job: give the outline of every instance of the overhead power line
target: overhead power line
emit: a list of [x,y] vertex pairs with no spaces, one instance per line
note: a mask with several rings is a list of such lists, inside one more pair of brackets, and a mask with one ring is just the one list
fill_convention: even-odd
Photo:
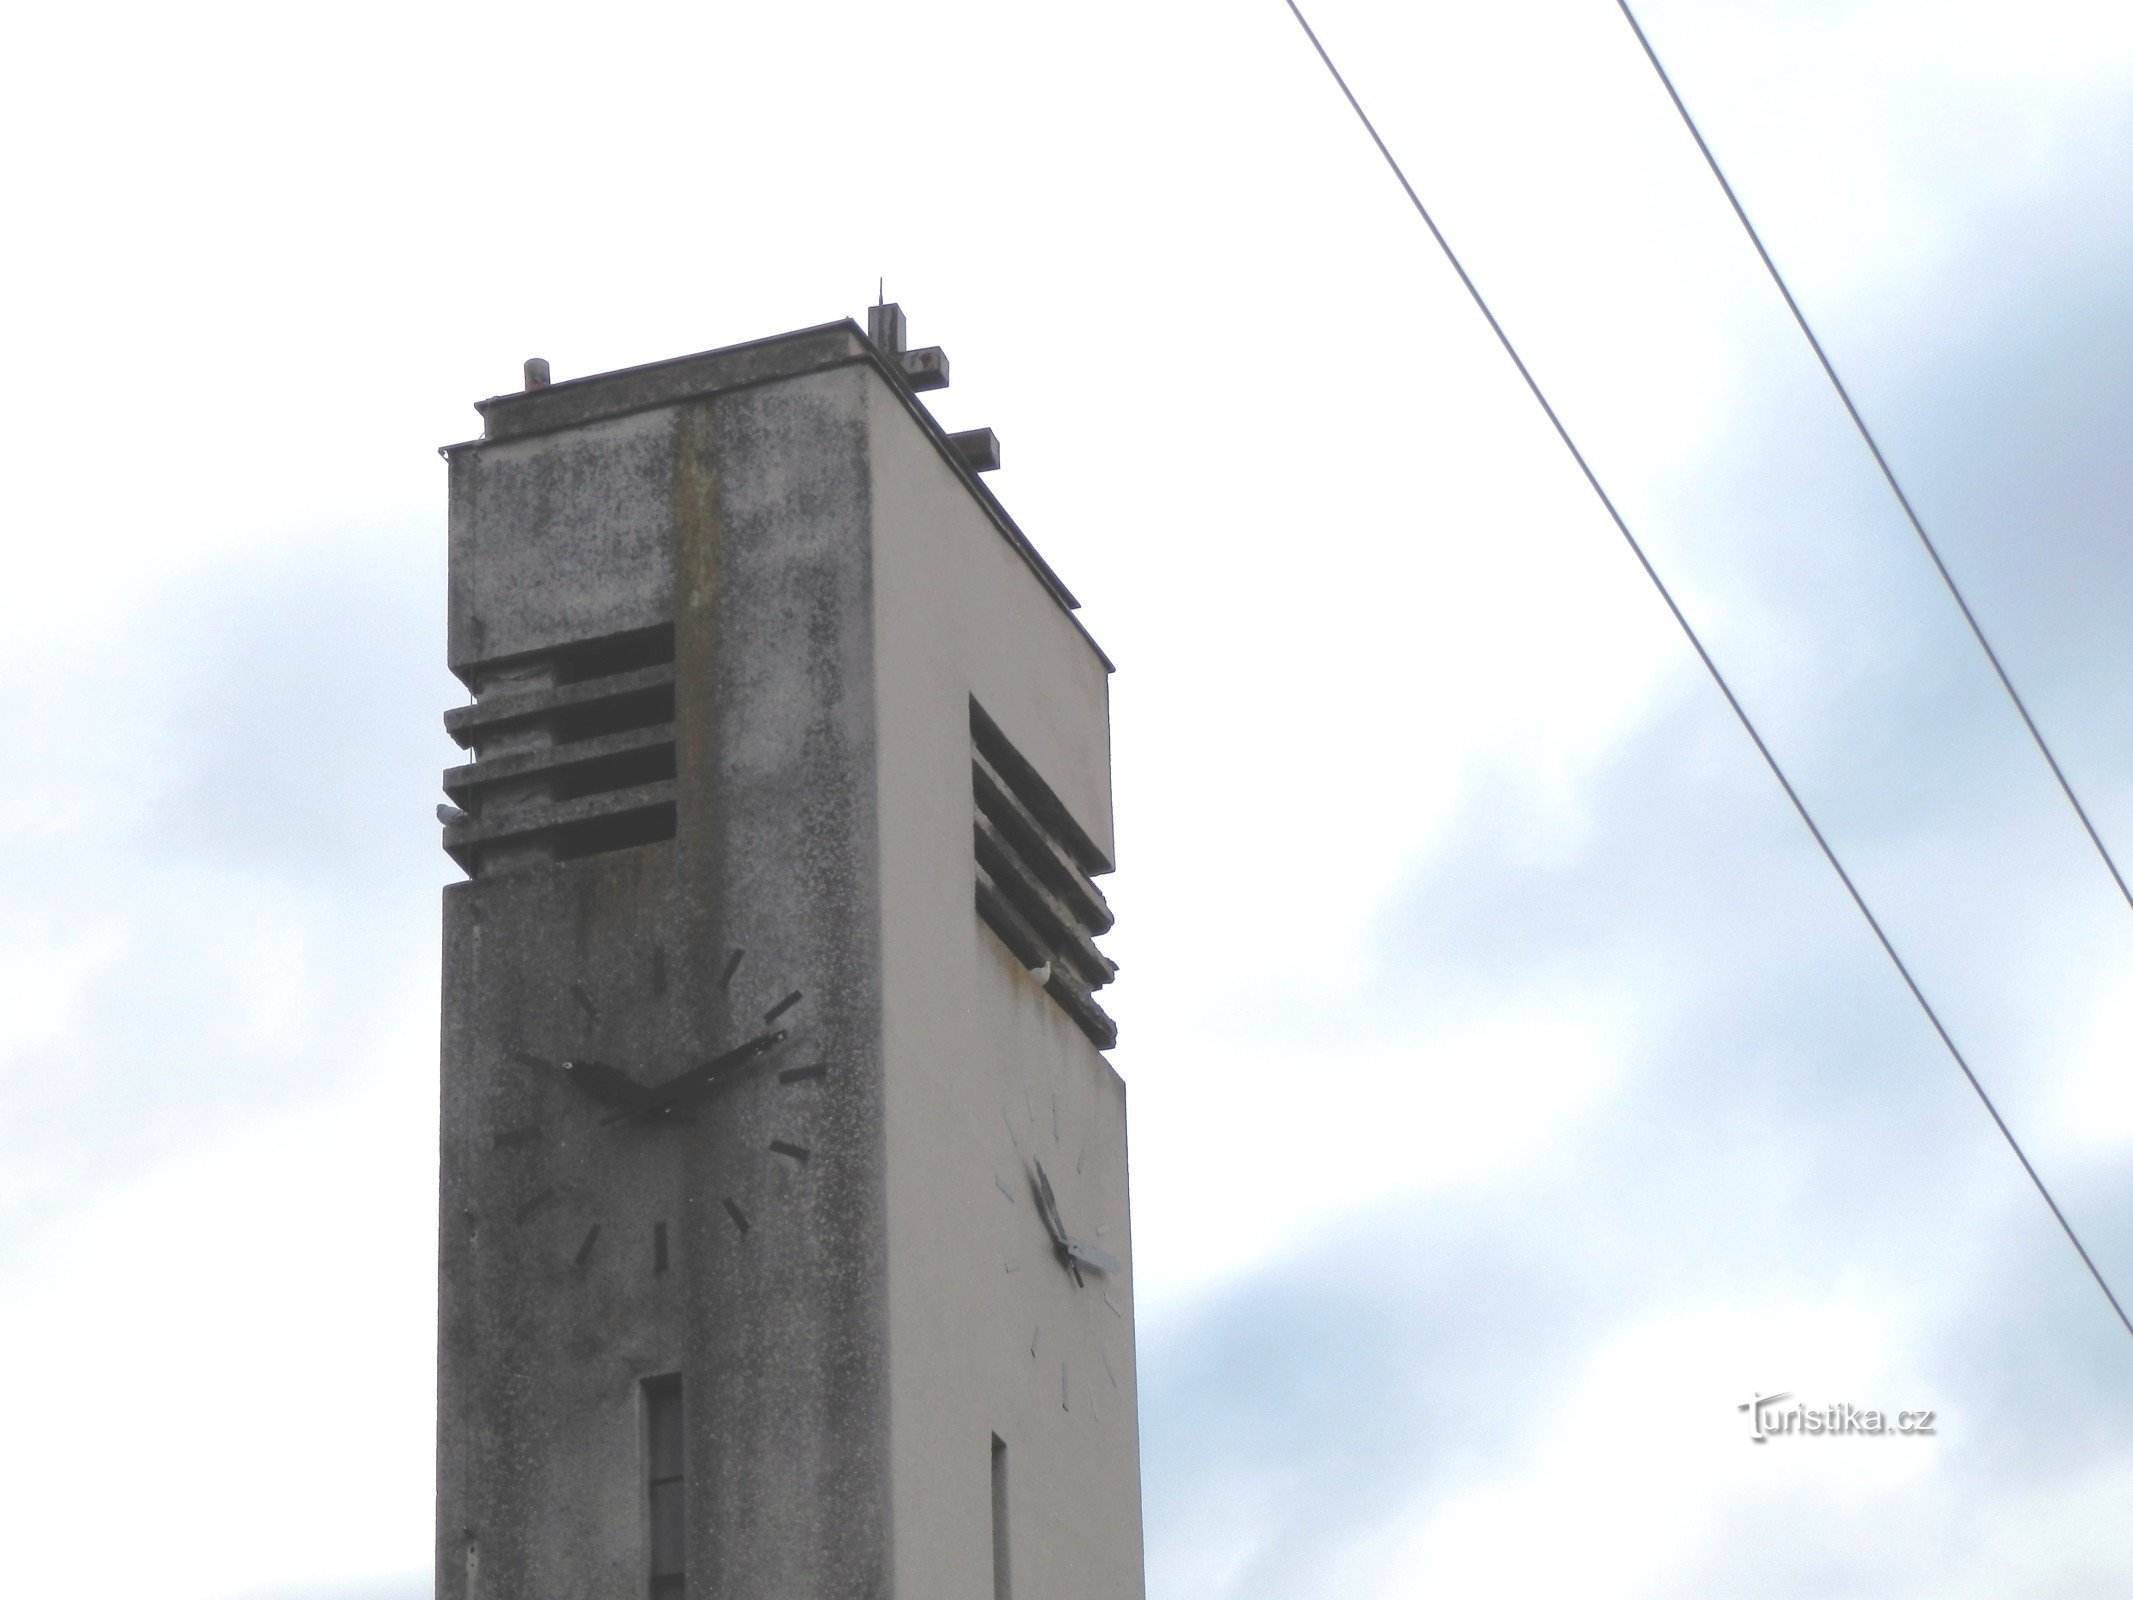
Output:
[[1981,625],[1827,353],[1627,1],[1616,2],[1790,312],[1957,608],[2127,905],[2133,910],[2133,891],[2107,847]]
[[1477,286],[1295,0],[1284,1],[1555,432],[1653,586],[1924,1015],[2036,1189],[2129,1336],[2133,1336],[2133,1322],[1871,908],[1761,733],[1542,389]]

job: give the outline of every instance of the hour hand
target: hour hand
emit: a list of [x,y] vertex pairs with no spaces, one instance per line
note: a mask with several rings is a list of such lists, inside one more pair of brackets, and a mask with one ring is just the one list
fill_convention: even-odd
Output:
[[1118,1269],[1117,1261],[1103,1251],[1069,1236],[1061,1240],[1059,1248],[1072,1261],[1100,1274],[1108,1275],[1115,1274]]
[[785,1030],[776,1030],[759,1036],[655,1086],[643,1090],[635,1103],[604,1121],[611,1124],[639,1116],[674,1113],[727,1078],[737,1075],[749,1062],[785,1039]]
[[568,1080],[590,1098],[603,1104],[618,1106],[633,1106],[642,1101],[648,1092],[645,1086],[618,1068],[594,1060],[567,1060],[560,1065]]

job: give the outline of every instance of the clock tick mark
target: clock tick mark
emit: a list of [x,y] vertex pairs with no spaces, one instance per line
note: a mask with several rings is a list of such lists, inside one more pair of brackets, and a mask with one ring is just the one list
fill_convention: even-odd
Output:
[[1068,1369],[1066,1363],[1061,1364],[1061,1401],[1062,1411],[1070,1411],[1068,1384]]
[[599,1012],[597,1007],[582,984],[574,981],[570,986],[573,997],[588,1018],[597,1019]]
[[668,1269],[668,1232],[666,1222],[662,1221],[653,1224],[653,1273],[664,1274]]
[[1108,1358],[1108,1353],[1100,1348],[1099,1354],[1103,1369],[1111,1387],[1116,1388],[1117,1384],[1115,1373]]
[[1055,1094],[1050,1097],[1052,1130],[1055,1143],[1061,1138],[1059,1097]]
[[1124,1313],[1113,1299],[1107,1290],[1103,1296],[1104,1303],[1112,1310],[1115,1316],[1123,1319]]
[[498,1132],[493,1138],[493,1147],[499,1149],[509,1148],[534,1142],[542,1136],[541,1124],[534,1123]]
[[737,946],[729,955],[719,978],[719,987],[722,991],[728,989],[743,959],[745,951]]
[[788,994],[765,1012],[762,1019],[765,1026],[775,1021],[800,1002],[803,996],[801,991],[795,990]]
[[518,1048],[509,1048],[506,1053],[511,1060],[522,1066],[539,1069],[552,1069],[557,1064],[550,1059]]
[[1085,1144],[1079,1151],[1075,1169],[1078,1176],[1085,1172],[1086,1151]]
[[994,1180],[996,1189],[1011,1203],[1016,1203],[1016,1197],[1000,1177],[996,1174]]
[[796,1145],[783,1140],[772,1140],[767,1147],[771,1152],[782,1155],[803,1165],[809,1161],[812,1152],[807,1148]]
[[828,1072],[827,1064],[818,1063],[781,1070],[777,1075],[777,1079],[782,1085],[825,1078]]
[[574,1257],[573,1266],[583,1267],[591,1258],[602,1230],[601,1224],[593,1224],[586,1233]]
[[1041,1333],[1041,1324],[1033,1330],[1032,1337],[1030,1343],[1030,1355],[1033,1360],[1037,1357],[1039,1340]]
[[1004,1265],[1004,1271],[1008,1274],[1013,1274],[1019,1271],[1022,1264],[1019,1259],[1008,1259]]
[[751,1229],[751,1222],[731,1197],[725,1197],[722,1201],[723,1207],[740,1233],[746,1235]]
[[555,1202],[557,1197],[555,1188],[549,1187],[540,1191],[519,1205],[514,1214],[514,1224],[523,1225]]

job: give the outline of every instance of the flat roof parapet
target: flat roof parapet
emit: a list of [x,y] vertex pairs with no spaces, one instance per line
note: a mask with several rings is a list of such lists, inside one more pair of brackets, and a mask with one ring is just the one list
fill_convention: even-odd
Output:
[[[559,380],[475,402],[484,423],[482,438],[442,447],[443,456],[573,428],[589,423],[853,364],[866,364],[878,371],[977,501],[1064,610],[1077,611],[1080,604],[979,477],[968,448],[943,430],[913,391],[914,373],[889,366],[889,359],[850,318],[755,341],[579,378]],[[1090,637],[1108,671],[1110,661]]]

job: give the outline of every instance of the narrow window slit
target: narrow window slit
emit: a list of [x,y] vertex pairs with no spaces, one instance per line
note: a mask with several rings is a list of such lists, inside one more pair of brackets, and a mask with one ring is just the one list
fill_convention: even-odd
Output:
[[682,1378],[678,1373],[647,1379],[643,1385],[648,1489],[649,1594],[652,1600],[676,1600],[686,1594],[686,1518],[685,1439]]
[[993,1584],[994,1600],[1012,1600],[1012,1578],[1010,1553],[1007,1445],[998,1435],[991,1437],[991,1497]]

